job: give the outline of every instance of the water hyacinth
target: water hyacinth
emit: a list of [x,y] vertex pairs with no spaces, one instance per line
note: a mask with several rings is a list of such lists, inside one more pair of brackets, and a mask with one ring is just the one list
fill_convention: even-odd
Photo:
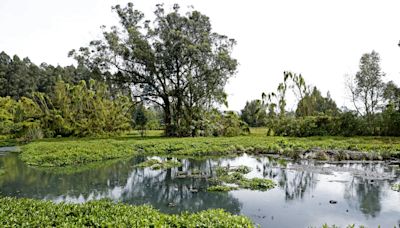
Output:
[[150,206],[145,205],[141,206],[133,206],[120,203],[115,203],[106,200],[96,201],[92,201],[82,204],[74,204],[62,203],[56,204],[49,201],[44,201],[29,199],[21,199],[6,197],[0,199],[0,223],[2,227],[17,227],[21,226],[28,227],[255,227],[250,219],[243,216],[233,215],[220,209],[207,210],[196,213],[190,213],[186,212],[175,215],[164,214],[155,209]]

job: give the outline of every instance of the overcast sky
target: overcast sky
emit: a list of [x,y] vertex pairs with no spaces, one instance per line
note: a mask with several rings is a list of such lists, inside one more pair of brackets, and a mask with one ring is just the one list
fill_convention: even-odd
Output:
[[[328,90],[339,106],[347,104],[344,86],[344,74],[355,74],[362,54],[375,50],[381,55],[381,67],[386,74],[385,81],[393,80],[400,85],[400,49],[397,45],[400,38],[400,0],[375,1],[363,0],[336,0],[332,1],[310,0],[281,0],[277,1],[255,0],[240,1],[224,0],[159,0],[132,1],[138,9],[151,17],[157,3],[164,3],[170,9],[174,3],[179,3],[184,11],[190,5],[210,17],[214,31],[238,40],[233,55],[239,62],[238,72],[230,81],[226,88],[228,95],[229,109],[238,110],[242,109],[246,101],[260,98],[262,92],[271,92],[282,79],[283,71],[291,71],[302,74],[308,84],[316,85],[325,95]],[[102,0],[0,0],[0,49],[11,55],[28,56],[36,65],[42,62],[64,65],[75,63],[67,55],[68,51],[87,45],[89,41],[101,37],[100,26],[117,24],[117,19],[110,6],[117,4],[123,5],[129,1]],[[287,108],[294,108],[293,103]]]

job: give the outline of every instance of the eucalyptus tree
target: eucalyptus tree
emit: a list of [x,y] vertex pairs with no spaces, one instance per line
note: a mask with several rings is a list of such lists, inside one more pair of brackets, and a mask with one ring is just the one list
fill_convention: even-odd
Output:
[[382,78],[386,75],[382,71],[380,65],[380,58],[378,53],[374,51],[370,53],[363,54],[360,60],[359,66],[359,70],[352,81],[351,79],[347,86],[351,93],[353,103],[358,113],[371,117],[380,107],[381,103],[383,99],[383,93],[385,88]]
[[9,96],[15,99],[19,99],[23,96],[29,96],[31,92],[36,91],[36,82],[39,75],[39,68],[35,65],[27,58],[20,59],[16,54],[12,58],[4,52],[0,52],[0,96]]
[[231,55],[232,49],[236,42],[226,36],[213,32],[209,18],[198,11],[193,10],[181,15],[179,5],[175,4],[171,11],[167,12],[162,4],[156,5],[154,21],[146,20],[144,14],[135,8],[131,2],[124,7],[117,5],[113,8],[120,20],[119,26],[114,26],[108,29],[103,26],[103,39],[92,41],[88,47],[81,48],[77,51],[73,50],[69,53],[79,61],[94,69],[95,68],[105,71],[110,70],[116,73],[115,81],[122,85],[132,87],[132,95],[145,101],[152,102],[161,106],[164,112],[164,119],[167,135],[188,135],[194,127],[193,123],[204,117],[198,113],[211,108],[216,104],[226,104],[226,95],[224,91],[224,87],[228,79],[236,72],[237,62]]

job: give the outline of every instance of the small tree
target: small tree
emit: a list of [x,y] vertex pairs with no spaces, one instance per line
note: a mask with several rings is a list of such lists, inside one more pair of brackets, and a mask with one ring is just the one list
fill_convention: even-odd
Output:
[[253,127],[257,127],[264,126],[266,123],[267,114],[266,113],[266,108],[264,104],[263,104],[261,100],[253,100],[249,102],[246,102],[246,104],[243,110],[241,110],[241,119],[245,122],[250,126]]
[[315,116],[323,114],[326,115],[336,115],[339,113],[339,109],[338,109],[336,104],[331,98],[329,92],[328,93],[326,98],[322,96],[320,91],[319,91],[315,86],[310,94],[306,94],[299,102],[296,111],[296,116]]
[[140,105],[137,105],[133,113],[133,120],[136,128],[139,129],[140,133],[142,137],[145,135],[147,122],[148,122],[147,111],[143,104],[138,104]]
[[364,115],[368,118],[371,118],[374,113],[380,108],[383,96],[384,86],[382,79],[385,75],[381,70],[380,65],[380,58],[378,53],[374,51],[370,52],[372,53],[367,53],[362,56],[360,60],[359,69],[354,78],[355,79],[350,79],[347,86],[350,91],[353,104],[359,114]]

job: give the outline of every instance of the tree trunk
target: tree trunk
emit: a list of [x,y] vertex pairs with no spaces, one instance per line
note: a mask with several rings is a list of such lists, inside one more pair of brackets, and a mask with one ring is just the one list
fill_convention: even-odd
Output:
[[165,135],[168,136],[174,136],[175,132],[175,131],[172,124],[172,117],[170,108],[170,104],[168,98],[164,99],[164,104],[165,106],[163,107],[164,111],[164,117],[165,131]]

